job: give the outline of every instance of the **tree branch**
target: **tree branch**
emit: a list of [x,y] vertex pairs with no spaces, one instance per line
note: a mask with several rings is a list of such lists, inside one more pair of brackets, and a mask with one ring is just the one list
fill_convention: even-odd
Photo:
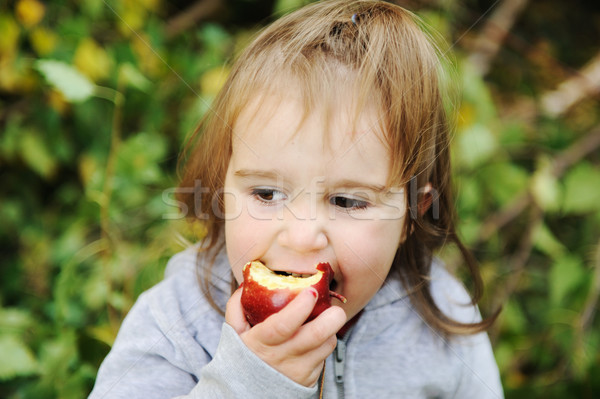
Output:
[[[533,204],[526,230],[521,238],[519,247],[515,253],[508,262],[511,266],[511,273],[508,279],[499,292],[495,293],[492,309],[499,309],[508,299],[517,288],[520,281],[526,265],[534,246],[534,237],[544,218],[544,213],[537,205]],[[495,323],[495,328],[490,333],[492,341],[496,341],[499,325]]]
[[168,39],[169,39],[192,27],[197,22],[208,17],[218,10],[222,4],[222,0],[199,0],[193,4],[188,8],[167,21],[165,32]]
[[475,42],[474,49],[468,59],[475,69],[481,76],[485,76],[489,71],[491,64],[498,53],[507,35],[527,4],[529,0],[504,0],[489,18]]
[[[489,239],[495,232],[519,216],[534,201],[527,188],[521,194],[516,196],[515,199],[499,211],[493,214],[482,223],[477,240],[472,245],[474,246]],[[553,161],[553,175],[558,178],[562,176],[567,169],[600,147],[600,126],[597,126],[585,135],[555,157]]]
[[543,112],[552,117],[556,117],[561,115],[568,111],[574,105],[586,97],[600,94],[600,51],[579,71],[572,77],[560,84],[557,89],[542,96],[541,101],[541,107]]
[[596,250],[594,266],[594,277],[590,291],[586,299],[583,310],[581,313],[579,326],[582,331],[585,331],[591,324],[597,309],[597,305],[600,298],[600,242],[599,240]]

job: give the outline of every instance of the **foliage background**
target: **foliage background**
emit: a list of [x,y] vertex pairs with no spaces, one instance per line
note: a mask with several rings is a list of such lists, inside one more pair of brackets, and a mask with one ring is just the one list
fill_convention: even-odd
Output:
[[[0,8],[0,240],[1,249],[0,321],[0,398],[83,398],[91,391],[98,366],[110,348],[122,319],[140,293],[161,279],[167,258],[203,232],[177,219],[171,188],[176,185],[176,159],[184,140],[207,108],[227,73],[227,62],[267,21],[308,1],[190,0],[61,0],[44,3],[39,0],[2,1]],[[486,315],[502,303],[503,311],[491,334],[507,398],[594,398],[600,393],[600,327],[596,313],[600,291],[600,106],[600,4],[592,0],[497,0],[408,0],[397,2],[413,10],[444,35],[454,53],[457,77],[464,95],[457,107],[457,130],[453,144],[462,235],[478,257],[487,289],[481,308]],[[450,248],[443,254],[451,268],[458,267],[456,255]]]

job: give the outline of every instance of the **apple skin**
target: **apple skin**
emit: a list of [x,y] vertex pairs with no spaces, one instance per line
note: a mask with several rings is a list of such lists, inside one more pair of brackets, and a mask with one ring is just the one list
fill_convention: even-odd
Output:
[[244,279],[241,300],[242,307],[249,324],[253,326],[263,321],[272,314],[278,312],[288,304],[299,293],[304,289],[310,286],[317,290],[318,296],[317,301],[311,313],[305,322],[309,322],[315,318],[326,309],[331,306],[331,296],[335,297],[345,303],[346,299],[341,295],[329,290],[331,281],[334,275],[333,271],[329,263],[323,262],[316,265],[317,273],[321,273],[321,278],[317,281],[311,284],[307,285],[302,280],[308,281],[307,278],[286,276],[281,276],[269,270],[269,279],[290,279],[297,280],[292,287],[280,288],[268,288],[252,277],[252,268],[267,268],[256,260],[245,265],[243,269],[243,275]]

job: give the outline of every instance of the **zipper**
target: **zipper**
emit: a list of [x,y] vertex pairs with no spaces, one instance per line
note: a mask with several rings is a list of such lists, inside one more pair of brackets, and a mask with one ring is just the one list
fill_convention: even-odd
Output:
[[338,398],[344,398],[344,370],[346,354],[346,341],[345,337],[341,339],[338,339],[336,347],[334,353],[334,375],[338,394]]

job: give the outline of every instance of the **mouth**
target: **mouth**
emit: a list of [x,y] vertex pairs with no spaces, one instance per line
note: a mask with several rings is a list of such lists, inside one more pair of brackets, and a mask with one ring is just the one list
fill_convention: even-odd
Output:
[[[279,276],[302,279],[307,279],[312,277],[319,272],[315,268],[309,273],[305,271],[301,272],[297,272],[282,270],[271,269],[270,267],[266,266],[268,268],[275,274]],[[335,280],[335,273],[330,281],[329,288],[331,291],[335,291],[338,287],[338,283],[336,279]],[[259,260],[262,263],[266,265],[265,263]]]
[[273,270],[274,273],[278,275],[285,276],[290,276],[298,278],[308,278],[315,274],[301,273],[289,272],[283,271]]
[[338,284],[334,277],[330,283],[329,289],[332,291],[336,291],[337,289]]

